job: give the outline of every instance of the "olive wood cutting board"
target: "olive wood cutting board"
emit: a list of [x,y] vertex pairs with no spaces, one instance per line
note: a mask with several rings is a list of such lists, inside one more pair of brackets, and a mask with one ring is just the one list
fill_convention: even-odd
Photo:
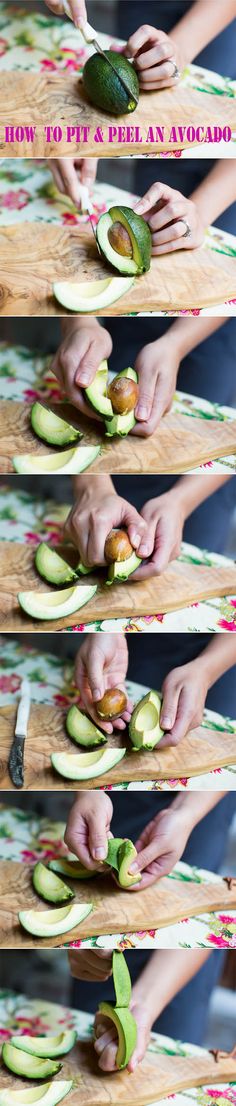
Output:
[[[68,1106],[78,1106],[78,1097],[80,1106],[104,1106],[108,1103],[112,1106],[133,1106],[134,1102],[139,1106],[162,1099],[172,1094],[198,1086],[235,1082],[236,1078],[236,1059],[229,1054],[213,1054],[204,1050],[196,1056],[169,1055],[147,1050],[145,1057],[132,1074],[126,1070],[108,1075],[100,1070],[92,1042],[84,1042],[78,1041],[72,1051],[63,1058],[63,1067],[58,1079],[73,1079],[74,1085],[66,1099]],[[25,1089],[26,1084],[25,1080],[13,1077],[0,1060],[1,1090]],[[37,1081],[31,1080],[31,1087],[42,1085]]]
[[[190,564],[178,561],[172,562],[160,577],[151,577],[143,581],[128,580],[124,583],[118,583],[111,586],[98,582],[97,590],[92,599],[72,615],[54,620],[43,621],[30,619],[19,606],[17,596],[20,591],[33,590],[46,593],[52,591],[52,586],[45,583],[38,576],[34,567],[34,551],[31,546],[7,541],[0,543],[0,631],[23,631],[29,629],[35,631],[62,630],[81,621],[85,624],[107,619],[134,617],[167,612],[187,607],[193,603],[212,598],[236,593],[236,565],[225,565],[220,567]],[[100,579],[97,575],[86,576],[86,582],[82,581],[78,586],[86,587],[88,583]],[[70,559],[66,547],[59,550]]]
[[[75,408],[65,404],[51,404],[51,409],[72,421],[83,433],[83,444],[99,444],[102,451],[90,468],[90,472],[113,473],[140,473],[173,474],[185,472],[190,468],[211,460],[236,453],[236,410],[235,421],[199,418],[170,411],[164,416],[155,432],[145,440],[134,435],[129,435],[125,438],[106,439],[103,425],[78,413]],[[17,454],[32,453],[36,456],[45,456],[51,454],[52,449],[36,438],[30,426],[30,405],[9,401],[0,401],[0,470],[2,474],[13,472],[12,457]]]
[[52,905],[42,901],[34,891],[32,884],[32,868],[27,864],[2,860],[0,864],[0,948],[14,948],[58,947],[71,941],[110,934],[155,930],[171,925],[188,917],[203,915],[221,910],[236,910],[236,881],[232,881],[231,888],[225,880],[219,877],[217,883],[188,881],[178,878],[163,877],[155,884],[139,892],[125,891],[117,886],[112,874],[97,876],[93,879],[68,881],[75,893],[74,903],[93,903],[93,910],[84,921],[68,933],[56,937],[46,938],[37,938],[23,930],[18,920],[18,912],[22,910],[38,910],[53,909]]
[[[114,274],[98,253],[90,225],[69,227],[26,222],[22,224],[0,228],[0,316],[68,315],[68,311],[60,306],[54,298],[52,287],[54,281],[64,281],[80,282],[99,279]],[[142,311],[175,310],[213,306],[236,297],[236,257],[231,257],[208,248],[201,247],[195,250],[183,250],[152,258],[149,272],[136,278],[130,290],[109,308],[95,311],[97,315],[116,316]]]
[[[53,771],[50,760],[52,753],[62,751],[70,754],[83,751],[82,747],[72,742],[66,732],[64,713],[56,707],[32,703],[31,707],[24,756],[24,790],[90,790],[97,786],[101,787],[127,782],[160,779],[187,778],[230,765],[236,764],[236,734],[208,729],[200,726],[189,732],[177,747],[159,749],[158,745],[153,751],[138,751],[133,749],[127,732],[114,732],[108,739],[108,746],[127,747],[126,757],[107,774],[84,781],[72,781],[63,779]],[[8,759],[15,728],[17,705],[0,707],[0,790],[14,789],[8,770]]]
[[[37,126],[34,141],[5,143],[6,114],[2,105],[0,112],[1,156],[47,157],[64,156],[88,156],[111,157],[119,155],[155,154],[159,151],[187,148],[194,144],[199,149],[199,142],[188,140],[184,132],[177,132],[177,141],[169,141],[172,127],[191,128],[214,126],[236,130],[236,98],[228,96],[218,96],[185,86],[181,81],[172,88],[147,93],[141,92],[138,106],[134,113],[117,117],[95,108],[86,98],[81,80],[76,75],[39,73],[14,73],[5,71],[1,73],[1,105],[8,104],[7,123],[15,126]],[[63,129],[59,148],[53,137],[48,143],[44,128],[58,125]],[[93,140],[98,126],[103,130],[103,141],[98,143]],[[67,138],[67,127],[81,128],[80,134],[70,135],[70,142]],[[163,141],[159,140],[156,131],[157,126],[164,128]],[[86,138],[82,131],[83,126],[89,128]],[[115,132],[112,141],[110,128],[115,128]],[[154,133],[150,134],[150,126]]]

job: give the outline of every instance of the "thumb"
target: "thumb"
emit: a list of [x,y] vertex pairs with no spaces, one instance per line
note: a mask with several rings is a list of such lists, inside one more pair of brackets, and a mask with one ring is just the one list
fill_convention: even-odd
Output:
[[90,650],[87,661],[87,675],[93,701],[96,702],[102,698],[105,690],[104,673],[105,658],[99,646],[95,644]]
[[149,378],[147,372],[147,365],[141,362],[137,364],[137,368],[139,384],[139,396],[137,405],[135,409],[135,416],[137,420],[144,421],[148,421],[151,414],[155,392],[156,378],[155,374],[153,374]]
[[97,159],[92,159],[86,158],[82,160],[81,169],[80,173],[81,179],[81,183],[85,186],[91,186],[94,182],[96,178],[97,168],[98,163]]
[[179,698],[179,689],[166,680],[163,686],[163,699],[160,718],[161,727],[166,731],[172,730],[176,717]]
[[80,366],[76,374],[75,383],[80,386],[85,387],[92,383],[101,360],[99,338],[99,332],[94,339],[92,339],[89,346],[80,362]]
[[107,811],[100,809],[99,814],[96,810],[96,816],[92,813],[89,815],[88,826],[89,848],[91,856],[94,860],[102,861],[106,859],[108,847],[108,841],[107,834],[108,830],[107,821]]

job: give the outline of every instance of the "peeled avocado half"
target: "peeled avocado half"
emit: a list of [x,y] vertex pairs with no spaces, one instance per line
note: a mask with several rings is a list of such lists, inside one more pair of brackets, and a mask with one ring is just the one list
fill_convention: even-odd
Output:
[[64,1055],[70,1051],[75,1045],[77,1038],[77,1034],[75,1030],[70,1030],[62,1032],[56,1036],[48,1036],[44,1037],[27,1035],[21,1036],[13,1036],[11,1039],[11,1045],[20,1050],[28,1054],[42,1058],[48,1058],[53,1059],[56,1057]]
[[70,583],[78,579],[76,570],[72,569],[68,563],[53,549],[50,548],[46,543],[42,542],[37,549],[35,557],[35,566],[40,576],[48,582],[59,586],[63,584]]
[[[69,932],[74,929],[89,915],[93,908],[92,904],[88,903],[78,903],[57,909],[45,911],[33,910],[20,911],[18,917],[22,928],[34,936],[49,938]],[[50,1072],[45,1072],[45,1076],[52,1073]]]
[[35,866],[33,870],[32,880],[34,889],[39,896],[47,902],[58,903],[67,902],[75,897],[74,892],[55,874],[46,867],[42,862],[38,862]]
[[14,1047],[10,1042],[4,1042],[2,1050],[2,1058],[7,1068],[14,1074],[31,1079],[43,1079],[58,1074],[62,1066],[61,1064],[48,1058],[41,1058],[36,1055],[29,1055],[18,1047]]
[[[107,395],[108,379],[108,369],[107,362],[103,361],[99,367],[92,383],[85,391],[87,399],[96,412],[105,418],[106,435],[110,437],[115,435],[124,436],[128,434],[135,424],[134,412],[130,411],[123,415],[114,413],[111,401]],[[137,383],[138,379],[136,371],[133,368],[129,367],[123,370],[117,375],[116,379],[126,377]]]
[[81,282],[75,282],[67,281],[54,283],[53,288],[53,293],[60,304],[68,310],[83,314],[88,313],[92,314],[98,310],[102,310],[115,302],[129,291],[134,282],[134,276],[119,277],[109,276],[100,280],[88,280]]
[[[89,100],[98,108],[118,116],[135,110],[139,96],[139,81],[135,70],[129,61],[123,55],[111,50],[105,50],[103,56],[98,53],[93,54],[87,61],[83,70],[83,85]],[[123,77],[130,91],[129,95],[118,77]],[[109,61],[117,72],[112,71]]]
[[69,475],[76,475],[80,473],[90,466],[96,458],[100,452],[100,446],[80,446],[44,456],[37,454],[21,454],[13,457],[12,462],[15,471],[20,474],[49,474],[54,472],[58,475],[62,474]]
[[48,409],[37,401],[32,405],[31,414],[31,422],[32,428],[37,436],[46,442],[50,445],[59,446],[65,446],[77,441],[82,437],[82,433],[58,415]]
[[150,691],[147,695],[142,698],[133,711],[129,725],[129,735],[134,747],[138,749],[153,749],[161,739],[164,732],[160,726],[160,717],[162,700],[156,691]]
[[120,748],[110,747],[103,750],[92,751],[92,752],[73,755],[61,752],[51,754],[51,761],[53,768],[63,777],[67,779],[76,780],[90,779],[100,776],[111,770],[115,765],[119,763],[125,754],[127,748]]
[[27,615],[34,619],[49,621],[57,619],[61,617],[67,617],[75,613],[93,597],[97,589],[97,585],[75,586],[56,592],[43,593],[35,591],[22,592],[18,593],[18,600],[21,607]]
[[0,1106],[33,1106],[35,1103],[42,1106],[56,1106],[64,1098],[68,1095],[73,1085],[73,1080],[56,1082],[45,1083],[40,1087],[32,1087],[18,1091],[13,1091],[9,1088],[0,1092]]
[[152,240],[149,226],[141,216],[137,214],[130,207],[122,206],[120,207],[111,207],[108,212],[102,215],[99,220],[96,232],[98,245],[103,256],[110,264],[122,274],[139,275],[150,269]]
[[107,742],[107,736],[94,724],[90,718],[75,705],[72,705],[69,710],[66,719],[66,726],[68,734],[75,742],[88,748],[91,747],[104,744]]

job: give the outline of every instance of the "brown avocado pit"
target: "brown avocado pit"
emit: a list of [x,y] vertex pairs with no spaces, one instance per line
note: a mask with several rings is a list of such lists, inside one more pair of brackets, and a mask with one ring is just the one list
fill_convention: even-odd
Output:
[[125,693],[118,688],[114,688],[107,690],[101,700],[96,703],[96,709],[99,716],[100,717],[105,720],[112,720],[119,717],[127,707],[127,699]]
[[108,564],[112,564],[115,562],[124,561],[132,555],[133,549],[126,531],[117,529],[113,529],[108,533],[105,543],[104,551],[105,559]]
[[116,414],[124,415],[135,409],[137,403],[139,391],[137,383],[125,376],[117,376],[111,383],[108,388],[108,396],[112,404],[113,412]]
[[108,231],[108,239],[113,249],[119,254],[125,257],[133,258],[133,250],[131,240],[129,234],[127,230],[119,221],[115,221],[112,225]]

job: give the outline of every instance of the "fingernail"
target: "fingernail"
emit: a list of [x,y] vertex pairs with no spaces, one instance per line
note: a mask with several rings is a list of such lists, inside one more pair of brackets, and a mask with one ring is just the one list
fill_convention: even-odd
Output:
[[169,730],[171,729],[171,719],[164,715],[162,716],[161,717],[161,724],[164,729]]
[[136,410],[136,417],[140,419],[146,420],[148,416],[148,410],[145,406],[139,405],[138,406]]
[[84,371],[82,371],[78,374],[77,374],[75,378],[76,384],[81,385],[88,385],[89,381],[89,374]]
[[93,691],[93,701],[98,701],[102,698],[102,694],[99,688],[95,688]]
[[140,544],[141,536],[139,533],[134,532],[132,535],[132,544],[134,545],[138,545]]
[[138,871],[138,863],[134,861],[130,866],[129,869],[129,873],[136,874]]
[[145,545],[141,544],[140,548],[139,549],[139,553],[143,558],[148,557],[150,552],[149,548]]
[[105,848],[104,847],[100,847],[94,850],[94,858],[100,860],[102,860],[106,858],[107,852]]
[[134,205],[134,211],[138,211],[141,212],[145,207],[145,203],[141,200]]

